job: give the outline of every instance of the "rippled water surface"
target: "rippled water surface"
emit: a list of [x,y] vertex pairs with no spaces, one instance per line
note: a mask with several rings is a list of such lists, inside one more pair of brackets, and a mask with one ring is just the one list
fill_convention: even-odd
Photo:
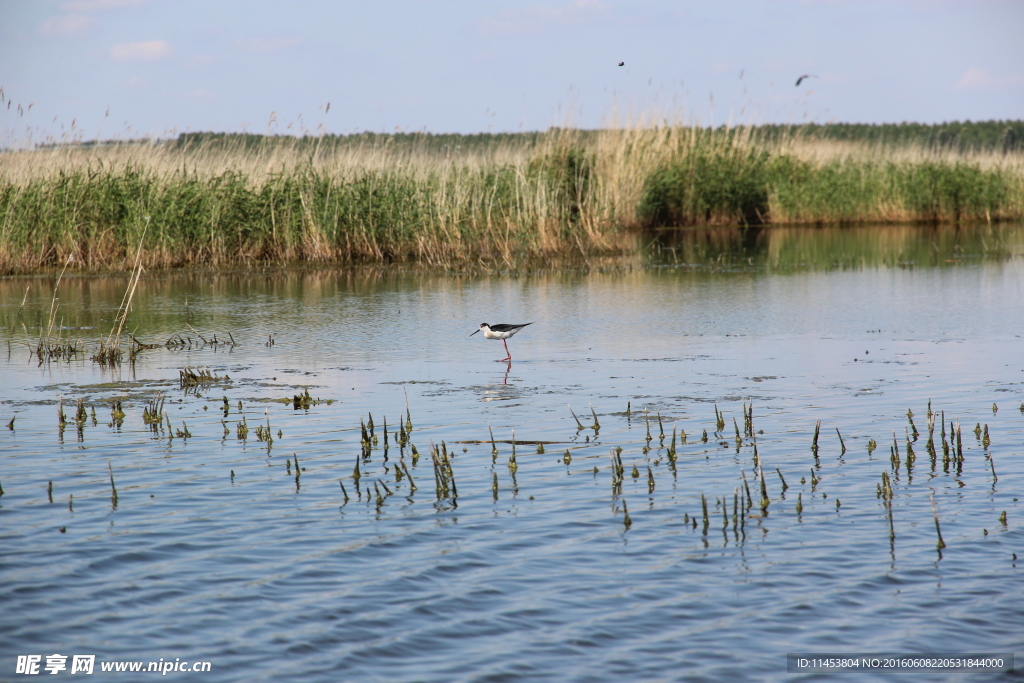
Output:
[[[1012,227],[717,230],[660,234],[647,259],[577,271],[461,277],[395,272],[261,271],[143,276],[124,329],[152,347],[112,370],[90,360],[114,323],[128,279],[63,277],[53,302],[55,277],[0,280],[0,420],[0,680],[14,679],[17,655],[85,654],[100,661],[210,661],[202,680],[785,680],[787,652],[1024,652],[1024,507],[1023,227]],[[500,342],[469,335],[482,322],[535,323],[509,341],[511,365]],[[71,359],[41,362],[34,351],[49,329],[49,339],[85,349]],[[189,391],[179,384],[182,368],[207,369],[217,380]],[[436,473],[431,448],[447,453],[452,483]],[[159,424],[145,424],[144,409],[164,397]],[[931,680],[990,680],[975,674],[933,674]],[[364,451],[361,427],[373,417],[372,438]],[[959,423],[962,459],[951,431]],[[936,515],[946,547],[937,549]]]

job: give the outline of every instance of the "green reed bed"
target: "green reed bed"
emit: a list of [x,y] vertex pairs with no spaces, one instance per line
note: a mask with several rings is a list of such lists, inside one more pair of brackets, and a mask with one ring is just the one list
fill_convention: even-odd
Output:
[[729,144],[686,150],[666,160],[648,176],[636,216],[647,226],[716,224],[909,222],[916,221],[941,222],[1006,220],[1024,217],[1024,179],[1020,167],[1009,164],[982,168],[980,161],[969,159],[930,159],[892,160],[850,157],[826,160],[800,159],[795,152],[771,151],[752,146]]
[[869,221],[930,221],[934,222],[983,221],[1018,218],[1024,209],[1024,188],[1020,176],[998,167],[983,169],[969,161],[912,161],[890,162],[844,160],[830,162],[816,168],[797,162],[789,168],[777,169],[771,200],[771,215],[780,222],[809,222],[832,223]]
[[143,262],[150,267],[265,261],[340,261],[363,262],[419,261],[442,266],[480,259],[498,263],[579,249],[609,251],[604,233],[582,226],[570,202],[558,199],[558,184],[538,175],[531,177],[514,168],[452,169],[419,177],[399,171],[367,170],[336,178],[310,167],[272,175],[259,182],[232,170],[208,179],[190,170],[161,175],[147,169],[132,166],[116,170],[63,172],[19,186],[0,180],[0,271],[23,272],[60,263],[73,253],[77,264],[91,268],[120,268],[129,262],[135,246],[143,243]]
[[585,132],[557,130],[481,145],[401,143],[378,139],[345,145],[266,139],[256,146],[249,138],[234,146],[219,139],[209,146],[161,143],[36,150],[0,153],[0,273],[22,273],[61,266],[72,256],[72,268],[128,269],[137,257],[148,268],[266,262],[420,263],[436,267],[511,267],[545,263],[549,259],[629,253],[641,248],[636,232],[654,226],[929,221],[995,221],[1024,219],[1024,158],[1019,153],[963,152],[921,147],[880,147],[806,138],[761,138],[754,129],[709,130],[673,126]]

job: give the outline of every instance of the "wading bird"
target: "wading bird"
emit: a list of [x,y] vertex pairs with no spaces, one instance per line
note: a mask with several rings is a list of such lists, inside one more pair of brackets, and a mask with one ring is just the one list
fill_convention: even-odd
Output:
[[497,324],[492,326],[486,323],[482,323],[477,330],[473,332],[470,336],[482,331],[487,339],[501,339],[504,345],[508,357],[499,360],[499,362],[510,361],[512,360],[510,352],[505,341],[523,328],[533,323],[522,324]]
[[819,77],[816,75],[806,74],[799,76],[795,84],[796,87],[799,87],[802,81],[808,78],[817,77]]

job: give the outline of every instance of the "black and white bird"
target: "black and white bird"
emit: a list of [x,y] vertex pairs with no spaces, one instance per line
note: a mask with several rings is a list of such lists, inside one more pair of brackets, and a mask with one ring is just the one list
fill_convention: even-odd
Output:
[[808,78],[815,78],[819,76],[815,75],[809,74],[805,74],[798,77],[795,84],[796,87],[799,87],[802,81]]
[[500,339],[504,344],[507,356],[499,361],[512,361],[511,355],[505,340],[511,337],[526,326],[533,324],[532,322],[523,324],[502,324],[490,325],[482,322],[478,329],[468,336],[472,336],[478,332],[483,332],[485,337],[489,339]]

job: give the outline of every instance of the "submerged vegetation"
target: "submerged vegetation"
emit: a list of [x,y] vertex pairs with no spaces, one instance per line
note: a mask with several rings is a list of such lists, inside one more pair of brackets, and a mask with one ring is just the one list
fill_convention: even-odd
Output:
[[436,136],[424,134],[331,136],[298,138],[194,134],[163,142],[55,146],[0,153],[0,273],[25,273],[67,264],[84,269],[128,269],[137,261],[147,268],[260,262],[420,263],[436,267],[510,267],[552,258],[585,258],[637,249],[636,232],[658,226],[992,221],[1024,219],[1024,153],[1018,148],[1015,122],[1001,122],[957,139],[944,129],[889,131],[855,127],[783,130],[779,127],[711,129],[666,125],[592,131],[562,129],[518,135]]

